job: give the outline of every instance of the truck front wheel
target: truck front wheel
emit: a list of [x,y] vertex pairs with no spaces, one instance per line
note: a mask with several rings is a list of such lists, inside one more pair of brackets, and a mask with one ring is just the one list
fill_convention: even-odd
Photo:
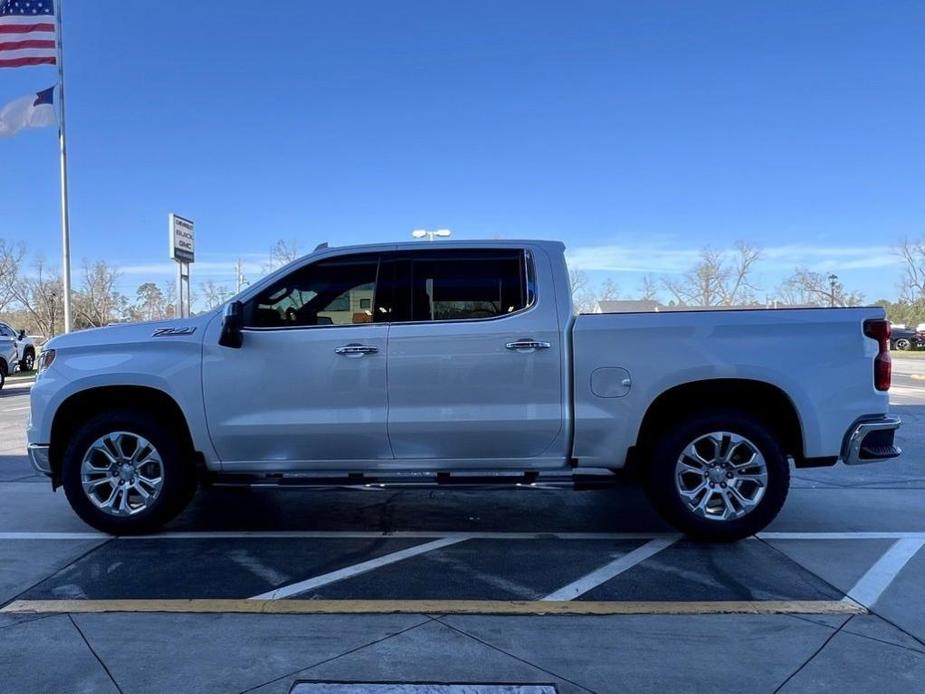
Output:
[[789,487],[789,461],[772,430],[756,417],[736,411],[715,411],[691,416],[665,431],[653,447],[645,477],[646,491],[653,504],[666,520],[685,534],[702,540],[727,541],[740,539],[762,530],[774,519],[785,501]]
[[69,503],[82,520],[100,531],[118,535],[135,534],[155,531],[181,511],[191,498],[196,486],[194,468],[175,435],[148,413],[126,410],[99,415],[79,426],[71,437],[63,455],[62,479]]

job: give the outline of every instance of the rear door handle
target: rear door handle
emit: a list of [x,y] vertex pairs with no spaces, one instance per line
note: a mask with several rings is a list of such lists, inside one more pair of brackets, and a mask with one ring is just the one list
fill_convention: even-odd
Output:
[[551,343],[545,341],[527,340],[517,340],[519,341],[510,342],[505,345],[508,350],[547,349],[551,347]]
[[335,348],[335,353],[347,356],[360,356],[368,354],[373,354],[378,352],[378,347],[353,343],[347,345]]

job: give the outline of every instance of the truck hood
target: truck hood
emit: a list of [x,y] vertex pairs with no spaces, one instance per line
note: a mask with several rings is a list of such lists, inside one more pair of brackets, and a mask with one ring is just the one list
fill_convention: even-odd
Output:
[[219,313],[217,309],[189,318],[109,325],[105,327],[81,330],[55,337],[44,345],[44,350],[91,347],[178,339],[200,341],[206,326]]

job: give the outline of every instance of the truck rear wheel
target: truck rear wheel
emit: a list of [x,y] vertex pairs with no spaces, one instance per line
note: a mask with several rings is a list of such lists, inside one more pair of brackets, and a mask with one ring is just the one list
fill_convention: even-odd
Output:
[[100,531],[116,535],[137,534],[155,531],[181,511],[195,493],[196,481],[191,460],[175,436],[154,417],[144,412],[125,410],[98,415],[76,428],[63,455],[62,480],[68,501],[77,514],[88,524]]
[[776,517],[786,498],[789,488],[789,462],[772,429],[755,417],[739,412],[718,410],[687,417],[663,434],[653,448],[645,474],[646,491],[653,504],[666,520],[685,534],[698,539],[717,541],[731,541],[746,537],[762,530]]

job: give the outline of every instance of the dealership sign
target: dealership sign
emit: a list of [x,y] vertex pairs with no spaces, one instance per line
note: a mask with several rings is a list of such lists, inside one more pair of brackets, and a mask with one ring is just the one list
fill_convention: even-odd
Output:
[[190,263],[194,262],[194,222],[172,213],[169,216],[169,242],[170,258],[181,263]]

